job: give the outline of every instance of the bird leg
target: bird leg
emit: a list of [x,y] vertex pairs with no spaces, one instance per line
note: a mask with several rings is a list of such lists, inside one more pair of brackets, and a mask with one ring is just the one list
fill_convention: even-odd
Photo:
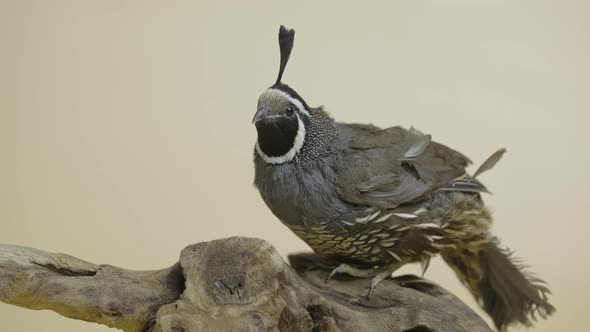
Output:
[[378,268],[364,269],[355,268],[347,264],[341,264],[330,273],[326,279],[327,283],[334,275],[342,273],[347,274],[354,277],[361,278],[367,278],[372,277],[369,292],[367,297],[370,299],[376,286],[383,280],[391,276],[391,274],[405,264],[404,260]]

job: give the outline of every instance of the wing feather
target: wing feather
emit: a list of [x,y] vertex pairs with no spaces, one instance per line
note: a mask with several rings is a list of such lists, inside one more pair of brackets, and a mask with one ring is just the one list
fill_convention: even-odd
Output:
[[343,167],[337,172],[337,190],[341,199],[352,203],[381,208],[392,208],[421,199],[434,190],[444,188],[454,180],[465,175],[465,167],[471,162],[465,156],[443,145],[431,141],[430,135],[425,135],[414,129],[409,130],[399,127],[381,129],[371,125],[339,124],[339,128],[347,142],[343,158]]
[[487,159],[476,171],[473,175],[473,179],[474,178],[483,173],[493,168],[501,159],[506,151],[505,147],[500,149],[498,150]]

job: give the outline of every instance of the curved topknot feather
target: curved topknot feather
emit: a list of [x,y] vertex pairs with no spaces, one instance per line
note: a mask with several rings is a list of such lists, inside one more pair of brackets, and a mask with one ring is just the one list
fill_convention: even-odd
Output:
[[279,39],[280,55],[280,67],[276,83],[278,85],[281,81],[283,73],[290,56],[293,47],[295,31],[293,29],[289,29],[282,25],[280,27],[278,39]]

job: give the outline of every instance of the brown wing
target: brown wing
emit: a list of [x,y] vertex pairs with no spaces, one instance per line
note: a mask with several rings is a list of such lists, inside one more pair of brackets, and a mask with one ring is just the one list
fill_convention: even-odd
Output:
[[387,208],[393,208],[420,198],[434,190],[447,188],[455,180],[466,177],[465,167],[470,163],[469,159],[460,153],[440,144],[431,141],[429,135],[425,135],[413,129],[407,130],[400,127],[381,129],[371,125],[345,124],[339,124],[339,129],[344,139],[347,143],[344,151],[343,164],[337,175],[337,185],[338,193],[343,200],[356,204]]

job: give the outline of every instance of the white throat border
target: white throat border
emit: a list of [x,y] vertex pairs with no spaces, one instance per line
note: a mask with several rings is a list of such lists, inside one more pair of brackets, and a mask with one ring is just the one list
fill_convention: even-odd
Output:
[[298,130],[294,140],[293,147],[282,156],[278,156],[272,157],[265,154],[261,149],[257,140],[256,145],[256,150],[259,155],[266,163],[273,164],[281,164],[292,161],[296,154],[300,151],[304,144],[306,132],[304,124],[299,115],[297,113],[298,125]]

